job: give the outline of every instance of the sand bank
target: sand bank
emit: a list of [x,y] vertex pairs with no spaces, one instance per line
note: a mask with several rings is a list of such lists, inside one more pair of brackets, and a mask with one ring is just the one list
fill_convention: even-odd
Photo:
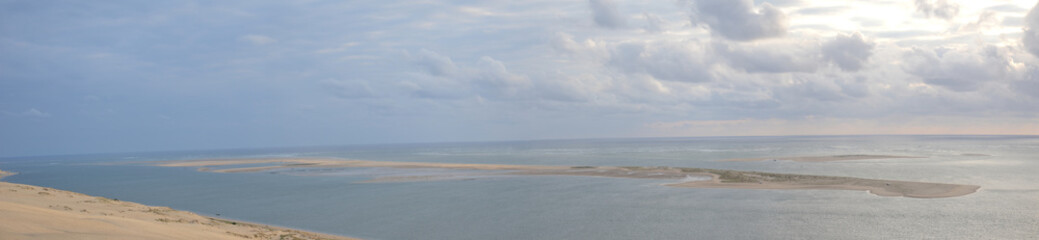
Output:
[[[388,162],[353,160],[319,159],[303,159],[287,158],[285,159],[248,159],[163,162],[158,166],[199,167],[199,171],[230,172],[244,172],[270,170],[285,168],[339,168],[362,167],[464,169],[479,170],[511,170],[500,174],[519,175],[557,175],[635,178],[670,179],[682,180],[692,176],[710,177],[710,181],[692,181],[668,184],[673,187],[708,188],[768,189],[815,189],[838,190],[863,190],[881,196],[898,196],[918,198],[937,198],[962,196],[976,192],[981,187],[974,185],[966,185],[871,179],[845,177],[787,174],[698,168],[660,167],[618,167],[596,166],[545,166],[521,165],[471,164],[434,163],[414,162]],[[419,181],[427,179],[437,179],[436,176],[408,176],[398,178],[388,177],[365,182],[392,181]],[[213,170],[208,167],[249,164],[274,163],[279,165],[259,167],[228,168]]]
[[344,237],[314,233],[231,220],[226,220],[202,216],[189,212],[174,210],[167,207],[157,207],[35,186],[4,182],[0,182],[0,239],[353,239]]
[[883,155],[833,155],[829,156],[809,156],[787,157],[777,157],[755,158],[742,158],[726,159],[721,161],[762,161],[781,160],[801,162],[820,162],[841,161],[858,160],[881,159],[910,158],[925,158],[927,157],[909,156]]

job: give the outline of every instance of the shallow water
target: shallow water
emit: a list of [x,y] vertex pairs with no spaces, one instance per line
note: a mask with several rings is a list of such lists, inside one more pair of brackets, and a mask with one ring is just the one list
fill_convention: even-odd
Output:
[[[841,137],[758,137],[627,139],[388,145],[91,155],[0,159],[0,169],[21,172],[4,181],[44,186],[154,205],[162,205],[204,214],[371,239],[797,239],[1035,239],[1039,234],[1039,159],[1039,137],[965,136],[849,136]],[[488,176],[470,171],[442,170],[348,169],[335,170],[291,169],[252,173],[211,173],[182,168],[106,164],[114,162],[237,157],[306,157],[310,156],[350,158],[367,160],[503,164],[629,166],[680,166],[905,180],[981,185],[981,191],[963,197],[932,199],[879,197],[862,191],[705,189],[674,188],[661,185],[675,180],[629,179],[570,176]],[[745,162],[717,161],[732,158],[835,155],[846,154],[906,155],[928,157],[911,159],[883,159],[814,163],[783,161]],[[378,176],[419,176],[429,174],[465,176],[437,181],[357,183]]]

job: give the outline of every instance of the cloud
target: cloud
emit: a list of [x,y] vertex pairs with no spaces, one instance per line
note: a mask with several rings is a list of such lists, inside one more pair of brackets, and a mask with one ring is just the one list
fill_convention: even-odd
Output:
[[368,84],[364,81],[347,81],[331,79],[328,79],[320,81],[320,85],[337,97],[345,99],[354,99],[371,98],[375,96],[374,92]]
[[1022,39],[1023,44],[1027,50],[1035,56],[1039,56],[1039,4],[1031,9],[1025,17],[1025,22],[1024,35]]
[[828,6],[826,7],[820,7],[804,8],[796,11],[795,14],[806,15],[831,15],[835,14],[851,9],[851,7],[845,6]]
[[555,49],[562,52],[571,53],[575,52],[581,49],[581,45],[574,40],[572,35],[566,33],[560,32],[556,32],[554,36],[552,37],[551,42],[551,46]]
[[840,34],[830,41],[822,44],[821,49],[823,59],[834,64],[844,71],[859,71],[872,55],[872,51],[875,46],[873,42],[864,38],[859,32],[851,34]]
[[694,0],[690,18],[693,24],[706,24],[712,32],[731,40],[746,41],[783,36],[787,31],[787,16],[777,8],[768,3],[764,3],[755,9],[752,0]]
[[417,54],[410,56],[412,61],[417,64],[424,67],[429,73],[435,76],[450,76],[454,74],[458,71],[458,68],[450,58],[426,49],[421,49]]
[[322,54],[341,52],[345,51],[352,47],[359,45],[359,43],[357,42],[349,42],[347,43],[341,44],[340,46],[333,48],[328,48],[322,49],[315,51],[315,53]]
[[607,64],[611,67],[630,74],[647,74],[657,79],[664,80],[686,82],[707,82],[713,79],[710,69],[710,64],[707,57],[706,50],[699,42],[680,42],[676,43],[666,42],[652,42],[648,43],[621,43],[610,50],[610,56]]
[[917,12],[921,12],[927,17],[929,18],[933,16],[939,18],[950,20],[958,15],[959,11],[959,5],[954,3],[950,3],[946,0],[938,0],[932,3],[928,0],[915,0],[915,4]]
[[1034,98],[1039,99],[1039,91],[1036,90],[1039,89],[1039,67],[1032,66],[1028,68],[1023,78],[1017,81],[1011,83],[1011,87],[1020,93],[1026,95],[1028,95]]
[[589,5],[591,9],[594,22],[599,26],[607,28],[620,28],[626,26],[626,18],[618,11],[616,3],[611,0],[589,0]]
[[31,108],[27,110],[22,112],[8,112],[4,111],[2,115],[17,117],[47,117],[51,116],[49,113],[43,112],[34,108]]
[[1006,49],[993,46],[986,46],[979,49],[959,49],[937,48],[932,50],[919,48],[914,48],[906,54],[907,67],[905,71],[920,78],[927,84],[940,86],[953,91],[962,92],[968,92],[977,90],[989,82],[999,81],[1008,76],[1008,71],[1015,69],[1015,64]]
[[279,42],[275,39],[267,36],[262,35],[250,34],[249,35],[245,35],[240,37],[239,39],[246,42],[250,43],[254,45],[265,45],[274,43]]
[[754,44],[731,44],[718,41],[713,43],[711,50],[727,62],[730,67],[743,70],[750,73],[773,73],[796,72],[812,72],[816,70],[818,58],[813,50],[804,49],[798,46],[792,46],[789,44],[776,44],[761,46]]
[[515,97],[521,91],[529,88],[531,83],[526,77],[512,73],[507,69],[503,63],[490,57],[484,56],[478,61],[478,71],[472,79],[474,84],[481,90],[480,95],[486,97],[500,98]]
[[1011,4],[1003,4],[1001,5],[997,5],[985,8],[986,10],[1002,12],[1017,13],[1021,13],[1029,10],[1027,8],[1023,8],[1019,6]]
[[978,17],[976,21],[965,24],[958,29],[960,31],[980,31],[988,29],[995,27],[999,27],[1000,20],[995,11],[985,10]]
[[654,14],[646,13],[644,11],[643,16],[646,20],[646,23],[643,28],[645,31],[654,33],[663,31],[664,21],[658,16]]

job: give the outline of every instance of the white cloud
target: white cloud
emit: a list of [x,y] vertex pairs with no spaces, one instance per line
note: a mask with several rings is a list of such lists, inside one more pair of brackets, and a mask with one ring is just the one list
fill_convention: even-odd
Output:
[[766,2],[755,8],[752,0],[693,0],[693,5],[690,17],[693,24],[703,24],[708,26],[712,32],[731,40],[746,41],[783,36],[787,33],[787,16],[779,9]]

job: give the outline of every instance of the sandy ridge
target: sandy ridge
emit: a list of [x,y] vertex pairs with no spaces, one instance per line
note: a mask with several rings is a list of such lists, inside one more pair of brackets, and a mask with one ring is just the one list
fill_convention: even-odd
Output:
[[[483,170],[512,170],[501,174],[522,175],[560,175],[629,178],[680,179],[692,176],[703,176],[710,177],[711,181],[690,181],[666,185],[674,187],[708,188],[767,189],[800,189],[855,190],[865,191],[880,196],[897,196],[917,198],[938,198],[962,196],[976,192],[981,186],[971,185],[902,181],[829,176],[822,176],[695,168],[661,167],[619,167],[597,166],[547,166],[525,165],[431,163],[421,162],[389,162],[354,160],[284,158],[280,159],[251,159],[213,160],[159,163],[158,166],[179,167],[199,167],[199,171],[228,172],[247,172],[271,170],[285,168],[340,168],[363,167],[414,168],[433,168]],[[408,176],[397,178],[381,178],[364,182],[403,181],[437,180],[437,176]],[[228,168],[213,170],[207,167],[247,164],[275,163],[279,165],[259,167]]]
[[927,157],[911,156],[883,155],[874,155],[856,154],[854,155],[841,155],[819,156],[805,156],[783,157],[748,158],[741,158],[725,159],[720,161],[732,161],[739,162],[756,161],[779,160],[783,160],[801,162],[819,162],[842,161],[860,160],[879,159],[915,158],[925,158]]
[[[4,182],[0,182],[0,239],[354,239],[345,237],[308,232],[259,224],[201,216],[190,212],[174,210],[167,207],[158,207],[42,187]],[[0,176],[10,173],[0,171]]]

